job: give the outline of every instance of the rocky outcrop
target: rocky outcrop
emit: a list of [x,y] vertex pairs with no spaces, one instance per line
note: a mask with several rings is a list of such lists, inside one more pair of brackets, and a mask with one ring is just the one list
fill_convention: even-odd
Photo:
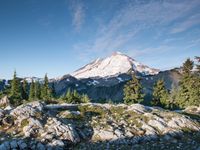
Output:
[[4,108],[10,105],[10,100],[9,102],[8,96],[4,96],[1,100],[0,98],[0,107],[3,107]]
[[50,118],[52,117],[48,118],[47,123],[45,125],[45,129],[43,133],[42,132],[41,137],[43,141],[48,140],[52,140],[53,138],[58,140],[59,139],[64,140],[68,140],[72,142],[73,143],[81,142],[80,141],[80,139],[78,134],[73,125],[69,123],[70,124],[65,124],[60,121],[56,118]]
[[10,111],[10,115],[11,115],[16,118],[15,120],[15,124],[16,124],[20,125],[22,121],[27,119],[34,118],[42,119],[41,116],[42,118],[43,109],[44,105],[42,103],[35,101],[37,102],[33,102],[19,106],[16,108]]
[[0,119],[4,117],[5,115],[5,111],[2,109],[0,109]]
[[0,131],[0,150],[9,149],[45,149],[64,149],[69,148],[72,146],[82,145],[84,143],[97,142],[95,143],[109,141],[115,145],[121,144],[130,145],[136,144],[139,142],[158,140],[162,137],[166,140],[174,140],[177,136],[182,137],[186,131],[194,133],[200,131],[200,123],[196,120],[194,120],[188,116],[184,115],[183,114],[165,110],[157,107],[150,107],[138,104],[134,104],[129,106],[122,104],[117,105],[105,104],[95,104],[95,103],[75,105],[57,105],[55,110],[53,105],[46,105],[40,102],[32,102],[17,107],[9,111],[7,110],[0,109],[0,122],[1,126]]
[[199,107],[197,106],[191,106],[187,107],[184,111],[184,112],[192,114],[200,115],[200,105]]

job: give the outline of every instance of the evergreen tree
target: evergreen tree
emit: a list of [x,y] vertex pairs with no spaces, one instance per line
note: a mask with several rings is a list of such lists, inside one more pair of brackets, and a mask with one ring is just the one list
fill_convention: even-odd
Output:
[[166,107],[170,109],[177,109],[178,107],[178,103],[176,102],[178,90],[178,88],[176,84],[175,86],[173,82],[172,87],[172,88],[170,92],[169,97],[167,102]]
[[89,97],[86,95],[85,94],[83,98],[82,96],[84,95],[80,96],[79,93],[75,90],[71,91],[71,90],[69,87],[63,99],[64,100],[66,101],[64,102],[71,103],[76,103],[89,102]]
[[16,105],[20,104],[21,96],[21,91],[20,82],[17,78],[16,73],[16,71],[14,71],[13,79],[11,83],[11,93],[10,97],[11,97],[13,105],[14,104],[18,104]]
[[46,74],[44,78],[44,83],[42,87],[42,90],[41,95],[43,100],[49,100],[51,97],[51,92],[49,88],[49,84],[47,74]]
[[53,81],[51,89],[51,94],[54,99],[56,96],[55,85]]
[[41,100],[41,86],[39,82],[40,81],[36,81],[35,86],[35,97],[37,100]]
[[81,97],[81,102],[84,103],[89,103],[90,101],[90,99],[87,94],[82,94]]
[[22,98],[24,100],[28,100],[28,84],[26,80],[24,79],[22,83],[21,90],[22,94],[21,92]]
[[198,64],[196,64],[196,70],[198,71],[196,71],[199,76],[200,74],[200,63],[199,65],[200,61],[200,57],[196,56],[195,59],[196,59]]
[[189,94],[190,99],[187,105],[194,105],[199,106],[200,102],[200,57],[195,57],[196,61],[197,59],[197,64],[195,64],[196,66],[195,71],[191,76],[191,81],[189,85],[190,93],[189,91],[190,96]]
[[155,84],[153,88],[153,96],[152,105],[159,106],[163,106],[167,105],[168,95],[168,93],[165,87],[164,82],[163,80],[158,80]]
[[140,83],[139,78],[138,80],[134,74],[132,77],[132,80],[129,81],[125,84],[124,89],[124,103],[128,104],[139,103],[143,101],[144,95],[142,92],[142,87]]
[[11,93],[11,85],[5,85],[4,89],[1,91],[1,98],[7,95],[9,95],[10,97]]
[[33,80],[33,78],[30,86],[29,95],[29,100],[31,101],[35,99],[35,84]]
[[195,104],[199,96],[198,95],[198,80],[194,74],[192,72],[194,66],[194,62],[192,60],[188,59],[183,63],[183,74],[180,82],[179,83],[179,88],[177,96],[176,101],[181,109],[190,105],[191,105]]
[[73,102],[71,103],[81,103],[81,98],[79,94],[75,89],[72,94]]
[[69,87],[64,97],[64,100],[68,103],[72,103],[73,99],[72,92],[71,94],[71,89]]
[[182,71],[183,71],[183,75],[186,76],[190,76],[191,74],[191,72],[194,66],[194,62],[188,58],[183,64]]
[[199,106],[200,104],[200,77],[195,75],[195,73],[192,77],[190,82],[188,86],[189,90],[188,89],[189,93],[189,101],[187,101],[186,106],[189,106],[194,105]]

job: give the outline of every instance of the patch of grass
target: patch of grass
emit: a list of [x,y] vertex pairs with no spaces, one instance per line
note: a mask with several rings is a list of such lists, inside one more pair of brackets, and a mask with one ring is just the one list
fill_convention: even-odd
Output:
[[4,109],[6,106],[6,104],[1,104],[0,107],[2,109]]
[[81,105],[79,106],[78,107],[79,112],[80,111],[83,116],[88,116],[86,115],[93,116],[98,116],[98,115],[102,117],[102,118],[105,117],[105,116],[107,112],[108,111],[103,108],[104,107],[98,106],[84,105],[83,106]]
[[125,120],[126,120],[128,124],[134,126],[134,125],[139,128],[141,128],[142,124],[143,123],[141,123],[137,120],[141,120],[145,122],[146,124],[151,118],[148,117],[137,113],[133,111],[126,111],[127,115],[124,116],[126,116]]
[[21,126],[22,128],[28,125],[29,123],[28,119],[23,119],[21,122]]
[[124,114],[124,111],[127,109],[122,106],[117,106],[119,107],[113,106],[110,108],[110,112],[112,113],[116,113],[120,115]]
[[185,133],[190,133],[194,131],[186,127],[183,127],[181,130]]
[[67,119],[72,119],[79,120],[83,118],[84,117],[80,114],[69,113],[69,114],[64,115],[64,118]]
[[35,116],[37,119],[41,119],[43,115],[41,112],[37,112],[36,111]]
[[92,139],[95,143],[95,141],[100,141],[101,139],[99,135],[94,135],[92,138]]

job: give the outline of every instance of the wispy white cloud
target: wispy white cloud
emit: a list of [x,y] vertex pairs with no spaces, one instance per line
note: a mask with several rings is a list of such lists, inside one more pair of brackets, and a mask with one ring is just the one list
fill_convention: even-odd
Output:
[[71,6],[70,8],[72,12],[72,24],[77,32],[80,31],[81,28],[83,24],[85,19],[85,15],[84,4],[82,1],[78,0],[73,0],[70,5]]
[[186,46],[186,50],[187,49],[200,45],[200,38],[196,39],[195,39],[189,42],[190,43]]
[[185,31],[190,28],[197,25],[200,25],[200,14],[196,14],[192,16],[191,16],[184,21],[178,24],[172,29],[171,33],[177,33]]
[[[146,3],[141,4],[140,1],[132,3],[132,2],[128,3],[114,14],[112,18],[108,22],[104,22],[99,29],[98,29],[94,38],[87,42],[75,44],[74,48],[81,53],[84,53],[84,56],[90,59],[94,53],[101,56],[123,48],[128,42],[135,41],[140,33],[150,29],[155,29],[160,30],[160,27],[165,28],[165,30],[159,31],[163,33],[161,34],[166,34],[171,28],[170,24],[179,19],[187,16],[190,11],[190,14],[193,8],[200,4],[199,0],[187,1],[187,0],[179,2],[175,1],[154,1],[150,1]],[[151,50],[150,48],[138,51],[137,51],[135,47],[132,47],[133,51],[138,54],[146,52]],[[184,23],[187,25],[182,25],[185,27],[182,31],[190,27],[193,22],[194,18],[191,17],[190,23]]]
[[156,54],[154,53],[159,54],[165,52],[169,50],[174,50],[175,48],[175,47],[164,44],[161,44],[161,45],[153,47],[144,48],[132,49],[127,50],[126,52],[128,55],[134,57],[132,58],[137,57],[142,55],[143,56],[151,54]]

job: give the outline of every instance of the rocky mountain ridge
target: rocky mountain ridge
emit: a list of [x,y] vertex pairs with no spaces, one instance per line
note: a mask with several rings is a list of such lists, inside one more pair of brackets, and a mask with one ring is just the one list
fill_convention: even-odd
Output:
[[[94,102],[98,102],[101,100],[106,100],[110,99],[116,102],[118,102],[122,101],[123,97],[123,88],[126,82],[130,80],[131,78],[131,74],[120,74],[117,76],[102,78],[96,77],[90,78],[78,79],[70,75],[65,75],[62,77],[56,80],[52,79],[48,80],[50,81],[50,87],[54,82],[56,92],[58,96],[60,96],[66,93],[66,91],[70,88],[71,90],[75,89],[76,90],[81,94],[83,93],[88,95],[93,101]],[[154,83],[159,79],[164,79],[167,90],[172,88],[172,86],[177,85],[181,77],[181,74],[180,69],[171,69],[173,70],[161,71],[155,75],[149,75],[141,76],[141,74],[137,74],[137,75],[140,79],[143,87],[144,87],[144,91],[147,97],[144,99],[149,99],[148,95],[151,95]],[[0,90],[4,88],[10,81],[3,80],[5,81],[1,82],[0,83]]]
[[[79,79],[72,77],[74,76],[67,75],[62,77],[61,79],[54,82],[56,90],[56,92],[60,95],[61,95],[66,92],[68,88],[72,89],[76,89],[79,93],[84,93],[88,94],[90,98],[91,98],[96,102],[98,102],[98,100],[110,99],[114,101],[119,102],[123,99],[123,88],[126,82],[130,80],[131,78],[131,74],[119,74],[121,75],[111,77],[103,78],[91,78]],[[174,70],[162,71],[155,75],[148,75],[142,76],[141,77],[139,73],[138,76],[140,78],[143,88],[144,86],[144,91],[147,96],[151,95],[154,83],[159,79],[163,79],[167,88],[167,89],[171,89],[173,85],[177,85],[181,77],[181,73],[176,69],[172,69]],[[149,99],[148,97],[145,99]]]

